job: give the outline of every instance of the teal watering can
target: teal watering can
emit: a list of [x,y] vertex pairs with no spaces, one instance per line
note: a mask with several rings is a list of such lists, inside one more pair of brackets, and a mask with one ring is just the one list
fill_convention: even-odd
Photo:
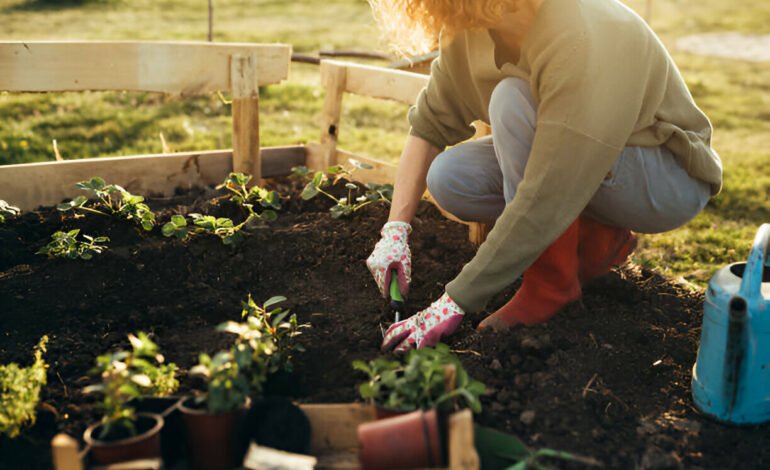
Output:
[[770,420],[770,269],[767,265],[770,248],[770,224],[762,224],[756,236],[746,263],[734,263],[717,271],[710,281],[706,294],[703,323],[697,360],[693,370],[692,391],[695,404],[704,413],[726,423],[739,424],[759,424]]

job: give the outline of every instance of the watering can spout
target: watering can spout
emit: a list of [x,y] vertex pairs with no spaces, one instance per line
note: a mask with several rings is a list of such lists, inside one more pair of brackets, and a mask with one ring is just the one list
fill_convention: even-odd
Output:
[[741,384],[742,370],[747,348],[747,326],[748,308],[746,300],[740,296],[736,295],[731,300],[729,304],[728,333],[724,367],[725,375],[725,389],[724,394],[727,406],[726,413],[731,414],[737,402]]

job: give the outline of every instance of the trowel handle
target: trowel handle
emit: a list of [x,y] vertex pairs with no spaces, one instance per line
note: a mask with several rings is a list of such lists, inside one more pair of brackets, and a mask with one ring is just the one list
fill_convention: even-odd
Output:
[[391,279],[389,289],[390,297],[392,301],[403,302],[403,298],[401,294],[398,282],[398,277],[397,270],[393,269],[391,272]]
[[752,248],[748,258],[744,272],[740,290],[741,295],[749,301],[754,298],[761,297],[761,287],[765,271],[765,267],[770,249],[770,224],[763,224],[760,228],[753,242]]

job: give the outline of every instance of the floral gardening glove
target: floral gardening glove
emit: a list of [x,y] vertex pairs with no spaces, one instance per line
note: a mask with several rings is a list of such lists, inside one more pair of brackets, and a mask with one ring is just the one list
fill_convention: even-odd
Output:
[[406,222],[393,221],[385,224],[380,232],[382,237],[366,261],[366,265],[372,274],[383,297],[387,298],[391,277],[392,270],[397,270],[399,289],[402,296],[406,296],[411,280],[411,255],[408,244],[408,235],[412,227]]
[[386,331],[381,348],[387,350],[393,348],[395,352],[404,352],[414,347],[418,348],[435,346],[443,336],[449,335],[455,331],[466,313],[445,293],[426,309],[405,320],[395,323]]

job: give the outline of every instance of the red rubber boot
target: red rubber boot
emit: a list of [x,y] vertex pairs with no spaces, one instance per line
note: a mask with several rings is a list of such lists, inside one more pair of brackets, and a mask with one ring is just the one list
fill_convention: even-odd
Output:
[[565,306],[581,297],[581,286],[578,276],[578,253],[579,223],[575,220],[556,241],[551,244],[525,272],[522,285],[510,301],[479,324],[478,331],[488,328],[503,330],[518,324],[531,325],[546,322]]
[[583,215],[579,217],[579,238],[578,247],[579,269],[579,278],[582,286],[593,280],[610,272],[611,268],[623,264],[634,250],[637,244],[637,238],[627,229],[604,224]]

